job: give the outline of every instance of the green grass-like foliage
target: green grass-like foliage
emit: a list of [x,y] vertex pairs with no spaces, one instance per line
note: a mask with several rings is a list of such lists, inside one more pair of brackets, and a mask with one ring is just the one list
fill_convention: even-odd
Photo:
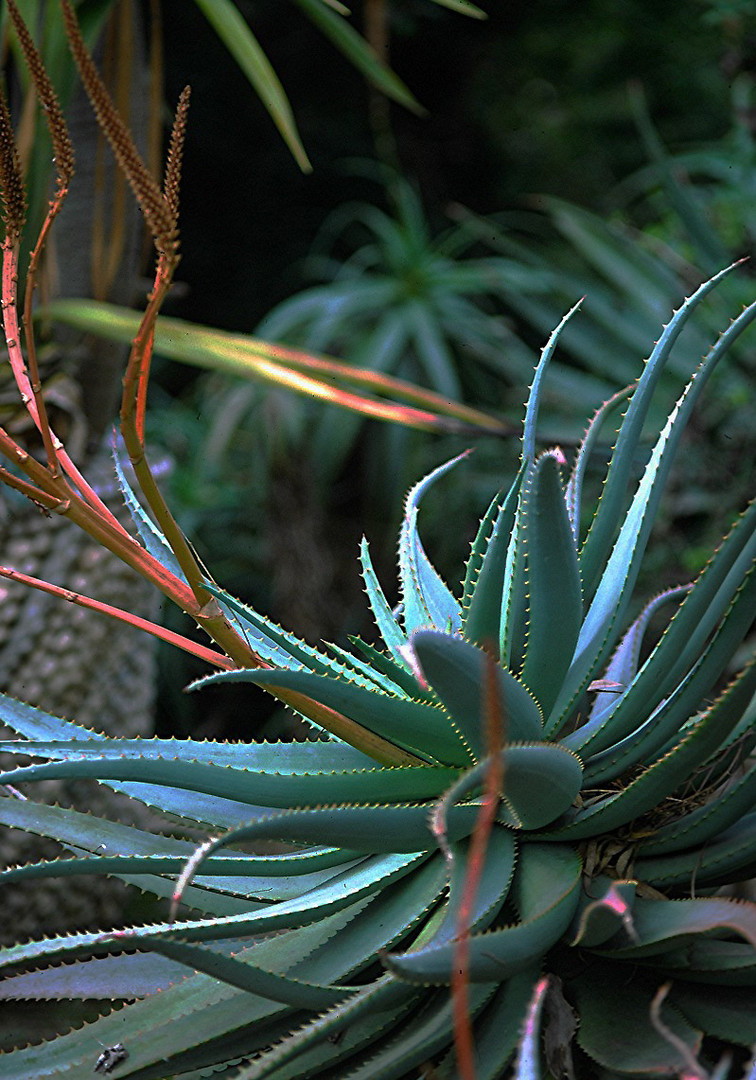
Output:
[[[182,894],[177,917],[117,932],[79,933],[4,949],[0,998],[45,1000],[65,995],[127,1004],[48,1043],[11,1050],[0,1061],[4,1080],[89,1075],[104,1046],[123,1045],[128,1055],[113,1068],[116,1077],[360,1078],[415,1077],[430,1060],[439,1079],[457,1076],[450,984],[461,932],[469,933],[466,985],[477,1077],[533,1076],[573,1053],[583,1074],[593,1058],[608,1074],[687,1073],[694,1058],[756,1043],[756,904],[719,897],[715,888],[756,874],[756,771],[748,760],[756,722],[756,665],[752,656],[737,674],[731,668],[756,616],[756,503],[744,511],[695,582],[657,595],[634,616],[631,596],[670,464],[685,424],[716,362],[756,315],[756,303],[743,312],[711,347],[651,444],[644,429],[654,391],[677,335],[724,271],[689,298],[666,326],[631,391],[612,400],[593,418],[569,472],[560,449],[536,453],[536,423],[544,374],[562,325],[544,348],[526,408],[520,467],[512,486],[495,495],[475,537],[460,594],[451,591],[429,561],[416,528],[421,497],[457,463],[443,465],[409,492],[399,542],[400,607],[392,611],[377,580],[366,542],[360,551],[366,590],[384,645],[317,651],[212,585],[223,609],[271,668],[225,672],[203,682],[241,681],[304,693],[406,753],[407,765],[385,765],[321,730],[311,742],[250,744],[111,739],[5,698],[0,717],[25,740],[0,745],[40,761],[0,775],[0,783],[16,786],[47,778],[94,777],[167,815],[199,824],[213,838],[201,847],[66,809],[0,798],[0,821],[61,840],[71,857],[3,872],[0,885],[25,877],[112,873],[161,898]],[[501,771],[500,797],[467,919],[468,861],[493,762]],[[589,459],[623,407],[600,501],[587,507],[582,484]],[[555,1021],[542,1042],[538,1024],[548,985]],[[156,553],[166,549],[134,505],[145,543]],[[275,840],[278,853],[238,845]],[[649,631],[666,614],[663,634]]]

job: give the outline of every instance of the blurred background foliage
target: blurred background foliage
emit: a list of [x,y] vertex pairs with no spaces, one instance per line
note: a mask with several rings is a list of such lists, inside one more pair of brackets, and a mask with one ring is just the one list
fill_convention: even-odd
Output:
[[[422,109],[390,103],[304,14],[314,4],[237,0],[235,5],[283,82],[312,172],[301,169],[197,2],[165,0],[143,5],[146,22],[159,10],[163,23],[164,101],[174,102],[186,81],[194,88],[182,188],[182,263],[166,315],[300,345],[410,379],[506,418],[519,413],[536,356],[559,317],[583,295],[583,311],[567,326],[547,397],[544,434],[568,449],[597,403],[635,376],[663,321],[703,278],[754,249],[756,13],[750,0],[696,0],[681,6],[629,0],[481,1],[485,22],[428,0],[364,0],[352,6],[351,24],[370,40]],[[516,465],[514,441],[493,437],[433,436],[351,417],[283,390],[207,374],[158,358],[152,393],[151,438],[174,458],[172,495],[185,528],[218,581],[310,639],[372,630],[353,621],[361,609],[356,554],[360,532],[367,531],[378,570],[389,578],[400,495],[423,472],[471,443],[476,446],[462,482],[430,493],[422,525],[443,570],[464,555],[469,536],[450,533],[449,519],[468,521],[470,536],[490,492]],[[743,506],[756,447],[753,399],[754,347],[747,338],[724,369],[680,456],[686,498],[672,496],[660,526],[663,541],[646,593],[691,576],[723,523]],[[163,694],[164,731],[249,736],[247,709],[171,691]],[[753,271],[745,266],[680,342],[677,373],[695,363],[725,319],[753,296]],[[165,687],[184,686],[195,672],[184,657],[165,653]]]

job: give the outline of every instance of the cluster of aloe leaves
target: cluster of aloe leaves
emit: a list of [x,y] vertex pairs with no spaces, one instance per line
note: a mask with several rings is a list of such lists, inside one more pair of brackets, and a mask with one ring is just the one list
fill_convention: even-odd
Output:
[[[526,409],[520,467],[513,484],[495,495],[474,539],[459,596],[439,577],[422,546],[417,524],[421,496],[459,461],[444,464],[415,486],[407,498],[399,543],[400,606],[392,610],[375,576],[367,543],[360,550],[366,592],[384,644],[314,649],[208,581],[228,619],[269,667],[216,673],[201,682],[237,681],[300,694],[347,720],[338,739],[322,725],[310,741],[251,744],[109,738],[6,698],[0,718],[23,738],[0,748],[38,761],[0,775],[13,789],[49,778],[93,777],[166,816],[197,825],[212,838],[201,846],[26,799],[0,798],[0,822],[60,840],[69,857],[3,872],[0,886],[42,875],[112,874],[173,904],[162,922],[14,945],[0,952],[0,998],[8,999],[97,998],[120,1007],[47,1043],[15,1049],[0,1057],[5,1080],[88,1074],[104,1047],[121,1044],[128,1055],[113,1068],[118,1078],[283,1077],[415,1077],[420,1075],[500,1077],[515,1064],[521,1075],[567,1071],[592,1072],[591,1059],[610,1074],[706,1072],[726,1046],[745,1057],[756,1040],[756,904],[718,896],[716,888],[756,874],[756,773],[748,755],[756,739],[756,664],[751,653],[739,673],[731,670],[756,617],[756,503],[746,508],[694,583],[662,592],[634,614],[632,593],[670,465],[686,422],[716,363],[756,315],[755,303],[731,323],[694,373],[659,433],[649,442],[646,419],[657,382],[684,324],[725,270],[687,300],[664,329],[636,383],[610,400],[592,419],[567,477],[562,450],[536,451],[536,424],[545,373],[564,323],[552,334],[538,365]],[[583,480],[623,408],[600,499],[591,507]],[[175,571],[163,539],[121,479],[146,548]],[[463,1025],[452,1011],[463,993],[474,1056],[463,1073],[453,1042]],[[543,1002],[559,1020],[538,1037]],[[489,830],[480,823],[495,796]],[[663,634],[651,630],[666,615]]]

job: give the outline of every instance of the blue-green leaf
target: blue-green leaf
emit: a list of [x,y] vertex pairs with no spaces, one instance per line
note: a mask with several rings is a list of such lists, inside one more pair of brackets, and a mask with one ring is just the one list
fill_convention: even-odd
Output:
[[[14,784],[37,780],[88,777],[104,780],[137,780],[142,783],[201,792],[249,804],[255,807],[290,808],[292,804],[292,774],[223,767],[204,763],[130,755],[122,758],[92,758],[43,763],[15,769],[0,774],[0,783]],[[438,797],[458,775],[457,770],[430,766],[360,769],[353,772],[301,772],[296,779],[296,800],[302,805],[320,805],[329,801],[364,802],[421,800]]]
[[538,706],[525,686],[480,649],[459,638],[433,631],[418,631],[412,636],[411,645],[423,673],[478,761],[486,756],[491,748],[486,746],[485,690],[487,668],[494,672],[498,696],[497,706],[500,712],[503,735],[507,742],[539,740],[542,735],[542,717]]
[[363,577],[369,602],[380,634],[388,649],[396,660],[406,666],[406,661],[402,656],[402,650],[407,641],[407,636],[400,627],[398,622],[387,601],[376,576],[370,556],[367,540],[363,538],[360,547],[360,555]]
[[428,559],[417,532],[417,519],[420,499],[430,486],[466,456],[466,452],[440,466],[413,487],[407,497],[399,541],[399,565],[405,632],[407,636],[419,628],[433,628],[445,631],[458,631],[461,626],[461,612],[459,604]]
[[525,572],[528,602],[528,617],[525,656],[521,677],[537,699],[544,714],[548,715],[557,698],[574,652],[582,621],[582,597],[577,555],[559,471],[561,452],[552,451],[539,457],[529,469],[522,488],[522,524],[525,554]]
[[[577,853],[565,846],[527,844],[522,846],[512,888],[515,906],[521,914],[521,921],[514,925],[473,936],[469,939],[470,979],[475,982],[500,982],[518,972],[531,968],[561,936],[570,924],[578,902],[581,863]],[[404,979],[425,983],[446,983],[450,981],[454,952],[453,944],[428,946],[415,951],[389,955],[386,962],[389,969]]]
[[500,640],[507,555],[526,466],[522,466],[512,486],[503,498],[501,494],[494,499],[478,530],[469,558],[463,592],[463,620],[464,634],[467,639],[483,647],[496,646]]
[[622,422],[599,505],[581,554],[581,567],[587,595],[592,596],[604,571],[612,542],[625,510],[625,495],[652,397],[673,345],[693,311],[709,292],[736,267],[735,263],[705,282],[677,310],[664,330],[646,363]]
[[[624,615],[655,516],[663,482],[669,472],[671,457],[681,437],[684,424],[723,351],[756,316],[756,304],[752,304],[734,321],[712,349],[693,377],[673,410],[655,445],[611,553],[604,568],[582,625],[573,660],[562,690],[545,727],[548,734],[557,731],[577,698],[589,682],[593,673],[613,646],[618,621]],[[636,392],[623,424],[623,430],[635,402]],[[584,557],[580,555],[581,574],[585,572]],[[618,449],[614,449],[613,462],[617,459]],[[643,378],[652,367],[651,360]],[[606,497],[606,487],[601,504]]]
[[470,763],[470,754],[462,737],[442,709],[401,697],[392,696],[336,679],[301,671],[245,670],[227,672],[225,681],[248,682],[265,687],[290,689],[299,692],[344,715],[396,745],[420,754],[436,762],[461,766]]
[[522,464],[528,464],[535,459],[535,448],[538,417],[543,380],[549,363],[556,349],[561,333],[569,320],[576,312],[583,301],[578,301],[563,317],[551,334],[541,353],[529,394],[523,426],[522,455]]

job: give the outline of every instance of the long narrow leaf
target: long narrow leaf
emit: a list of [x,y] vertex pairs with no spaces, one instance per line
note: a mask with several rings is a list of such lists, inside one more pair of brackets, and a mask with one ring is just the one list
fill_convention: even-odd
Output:
[[311,172],[311,165],[300,139],[288,99],[270,63],[247,23],[231,0],[194,0],[258,93],[260,100],[271,116],[295,159],[304,172]]

